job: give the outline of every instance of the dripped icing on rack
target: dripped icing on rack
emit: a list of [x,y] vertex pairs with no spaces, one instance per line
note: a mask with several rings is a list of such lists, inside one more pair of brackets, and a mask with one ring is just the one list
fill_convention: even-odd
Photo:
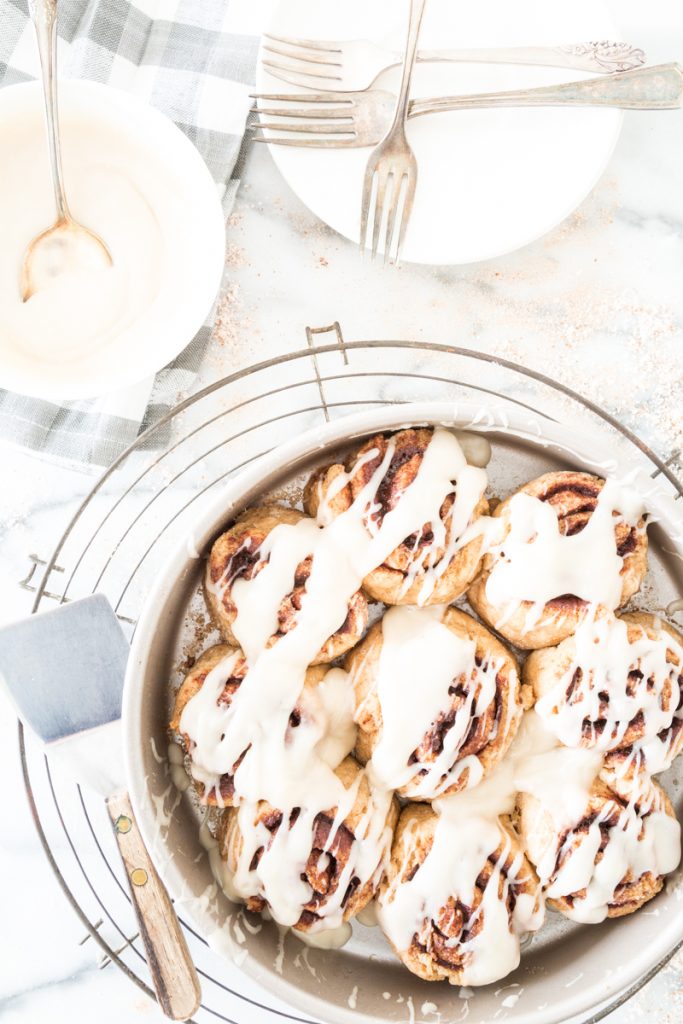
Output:
[[[554,661],[562,656],[563,647],[572,650],[554,684],[537,700],[536,710],[560,741],[570,747],[585,746],[608,752],[624,746],[632,747],[634,758],[643,755],[646,768],[651,773],[666,770],[677,750],[674,743],[683,726],[682,692],[683,688],[683,645],[654,617],[639,622],[608,615],[591,614],[581,623],[574,636],[553,653],[547,671],[552,672]],[[544,669],[540,668],[541,682]]]
[[[381,731],[369,765],[374,779],[386,788],[401,789],[410,783],[410,796],[428,798],[439,795],[462,780],[464,785],[474,786],[482,779],[484,767],[477,753],[460,754],[479,720],[491,721],[480,748],[494,742],[498,733],[507,736],[514,718],[522,714],[517,702],[518,679],[514,667],[505,682],[509,689],[503,721],[498,691],[498,674],[504,659],[489,657],[478,663],[476,641],[452,631],[442,620],[444,609],[398,606],[387,610],[382,621],[382,642],[376,681],[369,695],[377,695],[381,711]],[[357,719],[363,710],[362,704],[357,711]]]
[[[240,580],[234,591],[237,614],[233,629],[246,651],[249,671],[228,705],[218,702],[230,663],[228,658],[208,674],[200,691],[186,704],[179,727],[191,743],[191,773],[207,787],[216,787],[224,771],[234,769],[235,802],[244,843],[232,884],[242,897],[262,894],[279,924],[295,925],[312,894],[311,886],[301,879],[310,853],[316,819],[322,812],[333,818],[328,837],[330,845],[354,808],[361,780],[346,789],[330,763],[330,748],[323,743],[330,717],[329,710],[294,723],[291,717],[303,688],[306,670],[327,638],[344,623],[349,600],[366,576],[404,539],[438,518],[443,498],[456,487],[466,508],[475,506],[483,486],[479,470],[471,474],[455,437],[447,430],[435,429],[414,480],[377,527],[367,515],[394,451],[390,439],[384,457],[349,509],[330,521],[322,508],[318,523],[306,519],[292,527],[273,529],[267,540],[268,561],[252,580]],[[343,898],[351,878],[357,888],[372,880],[380,869],[390,835],[386,824],[392,794],[373,786],[353,828],[353,845],[342,876],[310,930],[339,927],[343,919]],[[310,555],[313,560],[295,627],[269,646],[274,616],[283,596],[292,590],[293,574],[300,560]],[[281,813],[281,825],[266,838],[254,824],[262,800]],[[254,852],[263,848],[256,864]]]

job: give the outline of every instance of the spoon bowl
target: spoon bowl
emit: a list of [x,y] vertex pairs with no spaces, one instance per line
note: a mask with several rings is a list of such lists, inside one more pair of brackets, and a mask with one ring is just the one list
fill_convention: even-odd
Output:
[[24,303],[36,292],[50,285],[60,274],[79,271],[105,269],[111,266],[113,262],[110,252],[100,236],[67,216],[60,219],[52,226],[34,238],[27,248],[24,256],[21,273],[21,289]]
[[34,25],[40,60],[43,84],[48,148],[57,215],[57,219],[52,226],[35,237],[25,252],[21,272],[21,292],[24,303],[36,292],[67,272],[84,271],[111,266],[113,261],[108,249],[100,237],[74,220],[70,213],[64,188],[58,114],[56,60],[57,20],[57,0],[29,0],[29,12]]

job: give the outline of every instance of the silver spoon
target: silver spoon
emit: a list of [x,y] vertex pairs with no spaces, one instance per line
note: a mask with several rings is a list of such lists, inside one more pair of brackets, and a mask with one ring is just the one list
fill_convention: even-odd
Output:
[[42,73],[49,154],[57,214],[55,223],[33,239],[25,251],[21,273],[21,289],[23,301],[27,301],[33,294],[67,271],[107,267],[112,265],[112,257],[106,245],[97,234],[75,221],[70,213],[64,190],[60,145],[57,100],[56,49],[57,0],[29,0],[29,10],[36,32]]

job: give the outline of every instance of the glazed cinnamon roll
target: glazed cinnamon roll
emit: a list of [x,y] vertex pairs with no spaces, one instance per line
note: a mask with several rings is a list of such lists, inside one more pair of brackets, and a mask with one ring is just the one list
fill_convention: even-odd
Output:
[[548,800],[522,791],[517,798],[518,825],[527,856],[535,866],[545,890],[548,904],[574,920],[586,923],[598,923],[606,917],[618,917],[634,912],[661,890],[665,875],[677,866],[680,856],[680,828],[668,797],[661,787],[644,773],[629,782],[609,771],[602,771],[592,784],[583,808],[568,817],[560,793]]
[[413,804],[403,809],[397,826],[389,865],[378,896],[378,921],[400,960],[410,971],[426,981],[448,980],[457,985],[484,985],[503,977],[519,965],[521,935],[539,929],[543,921],[543,905],[538,879],[524,855],[519,842],[507,823],[475,817],[451,818],[447,811],[439,815],[427,804]]
[[221,644],[211,647],[200,656],[184,679],[177,693],[169,725],[171,732],[176,736],[191,766],[191,777],[200,800],[204,804],[223,807],[232,805],[234,798],[234,774],[246,751],[219,776],[203,770],[201,765],[191,762],[196,740],[192,735],[197,727],[192,712],[186,713],[188,706],[198,697],[205,684],[210,692],[209,704],[217,708],[228,708],[247,673],[246,661],[240,649]]
[[[220,775],[200,760],[198,743],[203,751],[211,751],[230,727],[228,715],[234,699],[248,672],[246,661],[241,650],[224,645],[217,645],[204,652],[184,679],[177,693],[169,726],[171,732],[177,737],[186,756],[189,773],[201,802],[209,806],[229,807],[238,802],[234,776],[248,753],[247,745],[236,760]],[[355,738],[350,690],[341,670],[328,670],[326,666],[313,666],[307,670],[301,694],[290,714],[282,742],[289,745],[296,729],[313,728],[321,738],[318,743],[318,754],[324,762],[336,766],[353,747]]]
[[468,590],[468,600],[479,616],[519,648],[530,649],[552,646],[573,633],[590,606],[613,610],[622,607],[639,588],[647,569],[647,537],[643,505],[632,492],[615,482],[581,472],[551,472],[529,483],[494,509],[494,520],[500,520],[499,533],[484,559],[483,571]]
[[394,606],[372,627],[363,641],[347,656],[346,667],[351,676],[355,697],[355,719],[359,727],[355,754],[363,764],[371,760],[373,779],[407,799],[428,800],[476,785],[502,758],[515,735],[522,713],[523,698],[516,662],[499,641],[471,617],[453,607],[445,610]]
[[335,932],[333,944],[345,942],[350,930],[347,924],[375,895],[384,856],[389,847],[397,814],[396,802],[388,795],[377,797],[370,788],[367,777],[355,760],[348,756],[334,772],[342,795],[338,805],[323,809],[294,807],[282,812],[265,801],[244,804],[225,812],[217,834],[221,855],[231,876],[231,889],[254,913],[267,909],[278,923],[301,933]]
[[[294,560],[288,568],[291,585],[289,591],[283,594],[273,615],[272,632],[267,639],[267,645],[272,644],[296,626],[312,567],[312,555],[317,527],[297,509],[272,504],[249,510],[213,544],[207,564],[204,587],[206,602],[212,617],[227,643],[235,645],[239,642],[248,650],[250,632],[248,620],[256,613],[269,614],[262,608],[262,598],[256,608],[251,607],[248,583],[255,581],[271,560],[276,548],[278,564],[284,559]],[[346,619],[324,644],[311,664],[328,663],[349,650],[361,637],[367,624],[367,601],[358,590],[349,601]],[[241,609],[245,622],[236,622]],[[254,599],[259,602],[259,595],[253,590]]]
[[[489,509],[484,494],[486,475],[483,470],[468,465],[454,436],[450,433],[452,477],[430,511],[431,518],[399,543],[363,580],[363,588],[371,598],[390,604],[447,604],[463,593],[479,569],[483,539],[470,528]],[[448,432],[443,430],[435,432],[430,428],[409,428],[392,435],[378,434],[342,463],[323,468],[312,475],[305,489],[304,506],[309,514],[325,524],[346,511],[358,500],[365,503],[364,526],[373,537],[413,485],[419,488],[418,474],[435,436],[440,435],[438,444]]]
[[683,745],[683,637],[654,614],[634,612],[616,616],[610,614],[586,618],[575,634],[556,647],[533,652],[524,666],[524,678],[531,686],[537,699],[535,709],[549,730],[566,746],[595,748],[604,752],[619,752],[610,760],[655,774],[669,767]]

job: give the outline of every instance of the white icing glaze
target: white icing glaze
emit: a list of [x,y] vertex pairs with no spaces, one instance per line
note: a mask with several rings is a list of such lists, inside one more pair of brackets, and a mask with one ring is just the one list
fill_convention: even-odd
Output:
[[[233,775],[242,848],[230,887],[242,898],[262,894],[276,922],[287,927],[296,924],[313,893],[310,884],[301,877],[309,857],[316,818],[321,812],[333,815],[329,845],[355,805],[363,774],[347,790],[332,768],[353,738],[339,696],[350,684],[342,672],[329,675],[320,694],[318,713],[303,716],[298,727],[292,728],[289,718],[302,692],[306,669],[329,636],[344,623],[349,601],[365,576],[384,560],[396,546],[426,523],[436,523],[444,497],[456,487],[461,497],[453,514],[464,530],[485,483],[484,471],[468,466],[455,437],[449,431],[436,429],[415,478],[377,528],[368,529],[368,511],[395,450],[391,440],[381,463],[348,511],[330,520],[323,504],[318,521],[304,520],[293,526],[281,524],[269,534],[263,554],[267,561],[255,578],[233,582],[233,596],[238,610],[233,629],[248,658],[249,670],[229,704],[216,703],[238,655],[229,655],[207,675],[202,687],[184,708],[179,729],[190,738],[193,776],[216,792],[221,776],[240,762]],[[343,899],[352,878],[362,886],[376,878],[391,834],[386,824],[392,793],[374,786],[353,828],[354,841],[334,891],[315,909],[320,915],[310,931],[337,930],[343,925]],[[313,560],[295,627],[268,647],[282,598],[292,590],[295,567],[310,554]],[[282,823],[273,834],[255,820],[258,802],[264,800],[282,813]]]
[[515,855],[507,871],[502,871],[511,851],[511,840],[494,819],[476,816],[466,793],[464,801],[459,793],[440,802],[440,816],[429,853],[411,879],[392,886],[379,902],[378,916],[384,931],[397,949],[408,950],[415,935],[419,935],[440,917],[450,897],[470,908],[479,877],[490,856],[502,847],[493,865],[490,878],[483,890],[481,902],[472,915],[482,922],[474,937],[458,942],[465,961],[461,978],[467,984],[484,985],[503,977],[518,966],[520,958],[519,936],[540,926],[544,917],[540,893],[530,894],[519,892],[511,915],[506,905],[509,889],[529,874],[521,852]]
[[[382,643],[376,685],[382,716],[382,730],[370,764],[373,778],[387,788],[398,789],[411,782],[411,796],[428,798],[437,796],[454,783],[467,771],[467,785],[474,786],[482,779],[483,765],[475,754],[459,758],[459,751],[467,737],[473,719],[484,714],[496,697],[496,676],[501,664],[491,660],[478,667],[475,662],[476,646],[474,641],[457,635],[441,621],[443,609],[397,606],[388,610],[382,621]],[[452,699],[449,690],[454,682],[461,679],[467,690],[465,700],[456,712],[454,722],[444,735],[443,749],[433,761],[409,760],[439,717],[450,709]],[[510,716],[515,713],[514,696],[511,692],[507,721],[495,724],[494,728],[510,729]],[[513,671],[509,686],[514,687],[518,679]]]
[[[547,897],[557,898],[585,891],[565,912],[576,921],[596,923],[604,919],[618,887],[628,873],[634,881],[650,871],[654,876],[672,871],[680,859],[680,827],[677,821],[666,814],[659,795],[646,775],[632,782],[632,798],[626,806],[615,800],[608,800],[585,833],[572,833],[588,809],[591,788],[602,766],[602,755],[598,750],[557,746],[557,740],[547,732],[536,710],[527,713],[503,769],[508,774],[508,789],[534,796],[553,826],[544,853],[536,866]],[[600,825],[616,813],[619,822],[610,828],[609,839],[597,864],[595,860],[601,841]],[[565,845],[558,850],[558,844],[566,833]],[[495,787],[496,781],[493,775],[488,783]]]
[[[606,482],[586,527],[573,537],[562,537],[553,507],[522,494],[510,501],[510,534],[501,542],[499,521],[470,522],[487,480],[484,471],[468,465],[452,433],[437,428],[423,456],[417,475],[379,525],[371,518],[377,491],[395,451],[391,439],[380,465],[347,511],[333,518],[328,504],[349,480],[347,473],[336,478],[321,502],[317,520],[275,527],[261,549],[265,566],[252,580],[234,580],[235,634],[246,654],[250,669],[229,705],[217,703],[237,656],[223,659],[184,709],[180,728],[192,741],[192,774],[209,789],[244,756],[234,773],[238,823],[243,841],[235,872],[227,871],[213,840],[209,845],[215,877],[231,899],[261,895],[279,926],[293,927],[311,898],[312,888],[302,875],[309,859],[317,815],[324,813],[333,819],[320,870],[341,827],[354,811],[353,844],[335,889],[316,907],[319,917],[300,939],[327,948],[341,944],[351,934],[342,903],[352,878],[361,885],[378,880],[390,835],[386,823],[393,788],[401,785],[407,757],[439,714],[454,676],[471,674],[475,645],[458,639],[439,620],[441,611],[397,607],[385,615],[386,649],[382,653],[378,689],[387,740],[378,745],[370,767],[347,788],[334,771],[354,744],[350,679],[339,669],[330,670],[316,691],[304,687],[306,668],[329,637],[344,623],[349,601],[365,576],[382,563],[403,540],[430,524],[434,539],[409,568],[406,587],[425,569],[419,600],[426,601],[457,550],[479,533],[497,560],[487,583],[488,599],[506,609],[528,600],[537,614],[551,598],[570,592],[594,606],[616,607],[620,601],[622,559],[617,555],[614,528],[620,518],[635,526],[644,512],[640,500],[615,481]],[[377,912],[383,927],[397,948],[405,948],[421,925],[454,895],[469,906],[475,882],[489,856],[503,844],[481,898],[482,929],[466,943],[470,959],[465,976],[468,984],[485,984],[507,974],[519,961],[521,936],[541,926],[543,911],[539,893],[519,893],[511,915],[504,896],[528,870],[520,854],[503,873],[511,842],[497,818],[511,811],[518,791],[530,793],[549,809],[558,833],[580,821],[601,759],[598,751],[562,748],[531,712],[503,763],[482,783],[477,758],[466,758],[475,788],[438,801],[439,820],[432,849],[414,878],[395,888]],[[678,863],[678,824],[655,807],[644,823],[630,804],[597,866],[595,862],[597,824],[551,879],[550,859],[538,869],[551,894],[585,888],[587,896],[573,905],[579,920],[598,920],[626,871],[664,873]],[[296,566],[310,555],[313,560],[295,627],[271,645],[281,601],[292,590]],[[496,665],[479,670],[480,685],[472,691],[466,718],[484,711],[494,696]],[[274,832],[254,821],[260,800],[282,812],[282,823]],[[429,772],[438,785],[451,767],[441,755]],[[463,742],[463,722],[449,731],[449,756]],[[439,515],[444,498],[455,490],[457,497],[447,523]],[[591,652],[597,671],[610,662],[611,654]],[[298,701],[306,712],[296,728],[289,718]],[[358,801],[360,788],[369,784],[368,800]]]
[[562,535],[554,506],[531,495],[519,493],[511,497],[508,508],[509,531],[505,537],[491,542],[489,551],[496,559],[486,583],[486,596],[493,606],[505,609],[504,619],[513,613],[524,600],[535,606],[529,617],[529,628],[538,621],[547,602],[562,595],[571,594],[589,603],[613,609],[619,606],[621,598],[623,558],[618,555],[614,526],[620,519],[635,527],[644,513],[643,501],[632,488],[608,479],[600,492],[594,509],[583,529],[573,535]]
[[[677,867],[680,857],[680,827],[678,821],[667,814],[657,792],[650,786],[650,793],[639,792],[639,810],[632,800],[625,808],[615,801],[606,801],[603,809],[592,821],[586,833],[579,836],[570,833],[566,841],[567,849],[561,849],[559,867],[556,871],[557,847],[550,848],[546,857],[538,866],[539,875],[545,884],[547,897],[557,898],[585,890],[585,894],[565,911],[574,920],[597,924],[607,916],[609,904],[613,902],[618,887],[627,875],[636,881],[648,872],[656,876],[665,874]],[[618,817],[617,824],[610,827],[608,840],[597,863],[596,859],[602,840],[600,825],[616,813]]]
[[[604,751],[617,749],[623,744],[629,724],[642,715],[641,736],[634,745],[645,754],[645,762],[649,772],[658,772],[670,767],[672,753],[671,737],[667,733],[675,719],[683,717],[683,708],[679,709],[680,689],[678,678],[683,672],[683,646],[656,624],[657,636],[651,639],[643,627],[630,625],[635,638],[629,641],[629,623],[613,616],[589,616],[580,625],[574,637],[575,651],[570,665],[548,692],[537,701],[536,709],[548,727],[565,746],[575,747],[583,744]],[[586,733],[584,722],[590,723],[590,731]],[[569,697],[566,692],[575,681]]]
[[[419,606],[426,603],[458,551],[477,535],[479,528],[471,522],[476,507],[484,493],[488,476],[483,468],[469,464],[454,435],[449,431],[437,428],[426,450],[416,479],[402,494],[397,506],[385,516],[379,533],[384,535],[387,518],[398,524],[402,519],[395,515],[402,507],[405,520],[422,505],[425,518],[412,529],[402,535],[399,529],[394,534],[395,542],[380,559],[373,558],[368,573],[381,565],[385,558],[408,537],[428,526],[433,539],[425,546],[416,545],[414,557],[410,560],[400,594],[406,594],[419,575],[422,579],[417,599]],[[360,470],[363,465],[377,456],[377,449],[371,449],[358,458],[349,472],[339,474],[324,493],[320,488],[319,521],[326,525],[332,522],[331,502]],[[395,443],[390,439],[381,467],[373,475],[370,486],[366,486],[362,493],[367,495],[362,504],[364,525],[374,537],[379,531],[373,518],[376,493],[390,465]],[[440,511],[444,499],[455,491],[456,498],[445,520],[441,520]],[[490,454],[479,448],[479,456]],[[435,471],[439,462],[442,472]]]

